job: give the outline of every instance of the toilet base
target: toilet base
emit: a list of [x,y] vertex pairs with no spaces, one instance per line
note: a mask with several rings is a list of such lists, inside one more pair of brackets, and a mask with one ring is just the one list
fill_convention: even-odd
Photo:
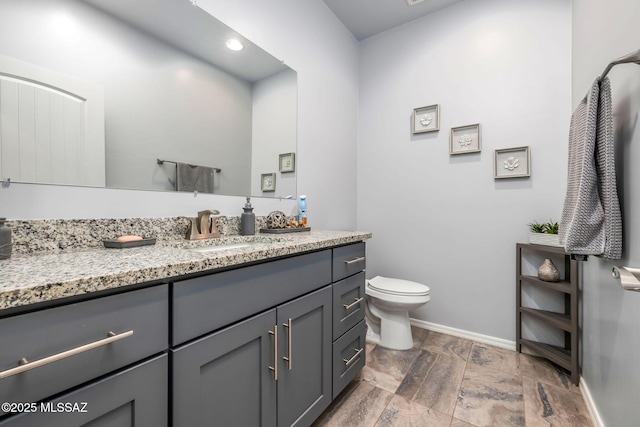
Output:
[[408,312],[395,312],[391,313],[387,312],[384,319],[377,319],[380,325],[374,325],[372,320],[367,318],[368,329],[367,334],[367,341],[374,343],[382,347],[393,350],[408,350],[413,348],[413,341]]

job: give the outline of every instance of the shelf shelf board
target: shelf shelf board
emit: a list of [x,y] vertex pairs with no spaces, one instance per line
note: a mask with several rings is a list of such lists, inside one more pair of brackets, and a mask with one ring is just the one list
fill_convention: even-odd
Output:
[[568,294],[572,293],[572,286],[570,281],[565,280],[557,282],[549,282],[541,280],[534,276],[524,275],[520,275],[520,279],[525,282],[536,286],[544,287],[550,289]]
[[567,255],[566,250],[562,247],[545,245],[528,243],[518,243],[517,246],[523,250],[527,251],[536,252],[541,252],[554,253],[558,254]]
[[558,328],[571,333],[575,333],[571,320],[570,316],[565,314],[559,313],[543,310],[525,307],[520,307],[519,309],[521,313],[525,313],[532,316],[537,318],[545,322]]
[[543,357],[572,372],[570,351],[557,346],[524,339],[520,339],[519,344],[528,348]]

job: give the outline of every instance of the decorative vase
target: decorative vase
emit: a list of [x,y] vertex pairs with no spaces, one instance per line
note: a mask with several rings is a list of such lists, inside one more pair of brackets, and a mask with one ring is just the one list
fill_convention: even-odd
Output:
[[283,212],[279,211],[272,211],[267,217],[266,224],[268,229],[280,229],[286,227],[286,216]]
[[543,263],[538,270],[538,279],[549,282],[558,282],[560,279],[560,272],[550,259],[546,258]]
[[5,259],[10,257],[11,253],[11,230],[7,227],[5,225],[6,218],[0,218],[0,259]]

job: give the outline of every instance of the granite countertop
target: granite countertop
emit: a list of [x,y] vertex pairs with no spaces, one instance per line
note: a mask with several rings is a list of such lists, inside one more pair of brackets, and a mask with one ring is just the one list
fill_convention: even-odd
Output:
[[[197,241],[178,240],[172,241],[159,241],[156,245],[124,249],[112,249],[102,248],[66,250],[27,255],[18,254],[0,261],[0,310],[12,308],[141,283],[178,277],[183,275],[314,250],[361,241],[372,237],[370,233],[354,231],[311,231],[281,235],[231,236],[216,239]],[[246,241],[253,243],[248,247],[205,253],[187,250],[191,248],[214,245],[239,243]]]

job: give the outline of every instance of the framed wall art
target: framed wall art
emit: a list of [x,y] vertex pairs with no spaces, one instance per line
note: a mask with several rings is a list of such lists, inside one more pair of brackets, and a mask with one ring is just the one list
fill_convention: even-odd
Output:
[[412,130],[413,134],[437,131],[439,130],[440,120],[440,106],[438,104],[416,108],[413,111]]
[[481,150],[481,139],[480,124],[473,124],[469,125],[452,128],[450,134],[450,155],[458,154],[462,154],[480,152]]
[[530,153],[529,146],[525,146],[523,147],[519,147],[495,150],[494,163],[494,178],[498,179],[503,178],[509,178],[530,177]]
[[290,153],[279,154],[279,171],[282,173],[295,172],[295,153],[292,152]]
[[274,173],[267,173],[261,175],[261,191],[266,192],[271,192],[275,191],[276,185],[276,174]]

